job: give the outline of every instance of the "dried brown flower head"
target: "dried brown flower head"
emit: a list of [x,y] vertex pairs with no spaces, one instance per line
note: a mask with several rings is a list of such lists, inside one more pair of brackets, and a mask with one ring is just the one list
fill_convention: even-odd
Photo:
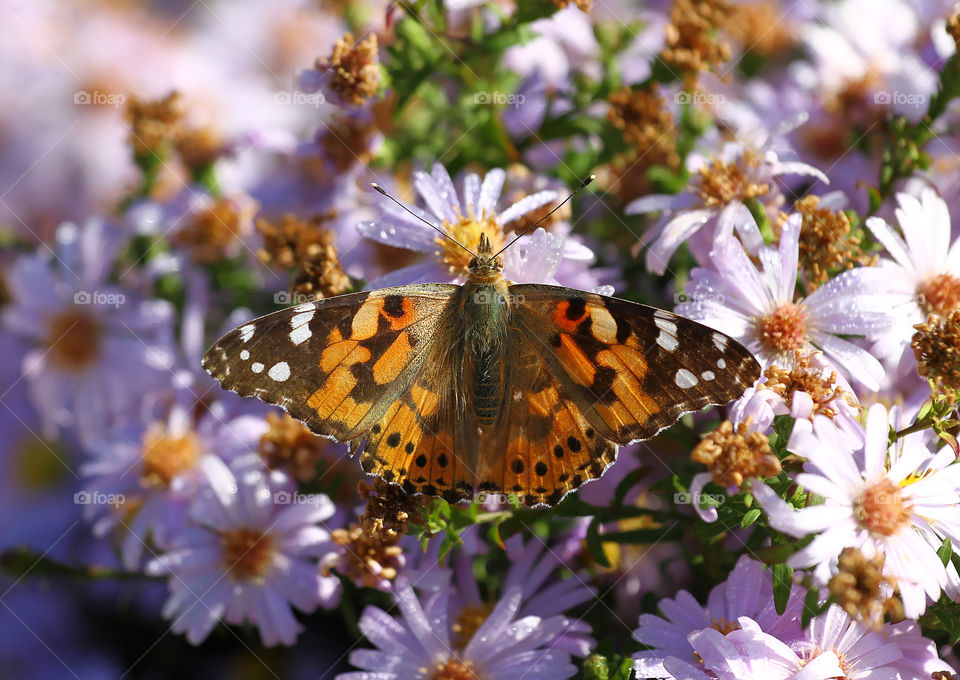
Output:
[[733,5],[731,17],[725,24],[726,31],[741,44],[744,49],[768,57],[779,55],[788,51],[799,42],[799,34],[796,27],[785,17],[780,3],[773,0],[760,0],[760,1]]
[[285,214],[276,225],[264,219],[257,220],[256,227],[263,237],[264,243],[257,256],[266,264],[281,269],[294,269],[291,291],[296,300],[317,300],[342,294],[351,288],[351,282],[340,264],[333,231],[322,227],[323,223],[336,217],[336,213],[329,212],[305,221],[292,214]]
[[286,414],[271,412],[266,415],[268,430],[262,435],[259,445],[259,452],[269,468],[285,470],[298,481],[305,482],[312,480],[317,476],[317,464],[323,457],[329,445],[329,441],[311,432],[305,425]]
[[914,328],[918,331],[914,334],[911,345],[917,358],[919,374],[939,386],[952,390],[960,389],[960,309],[951,312],[945,317],[931,315],[925,323],[917,324]]
[[732,12],[731,4],[725,0],[675,0],[666,29],[666,44],[660,55],[661,60],[668,66],[683,73],[688,89],[692,89],[698,74],[730,59],[731,53],[729,46],[721,38],[719,34],[726,26]]
[[331,72],[330,81],[330,89],[343,101],[356,106],[362,105],[366,100],[375,94],[379,83],[379,66],[377,36],[372,33],[358,43],[351,32],[346,32],[335,44],[330,57],[317,59],[315,66],[318,70]]
[[796,349],[791,369],[784,369],[772,364],[764,372],[767,381],[761,386],[778,394],[792,410],[794,393],[800,391],[808,394],[813,402],[813,410],[811,415],[822,415],[833,418],[838,414],[838,402],[842,400],[852,406],[856,406],[855,397],[838,385],[836,370],[825,376],[825,372],[816,362],[817,352],[804,352]]
[[179,134],[185,111],[181,96],[176,90],[161,99],[145,100],[133,95],[128,98],[124,116],[132,129],[128,140],[138,157],[154,154],[163,157]]
[[[846,213],[821,207],[817,196],[809,195],[795,202],[794,209],[802,216],[802,223],[799,239],[799,263],[809,284],[814,288],[827,282],[832,274],[840,269],[849,269],[855,266],[870,266],[876,263],[878,256],[865,253],[862,249],[862,241],[855,235],[851,233],[851,225]],[[786,215],[781,213],[780,223],[786,220]]]
[[[572,0],[572,3],[579,9],[584,12],[589,12],[593,7],[593,0]],[[557,8],[562,9],[566,8],[571,4],[571,0],[550,0]]]
[[240,241],[249,231],[249,225],[257,209],[256,203],[247,197],[228,198],[222,197],[214,200],[208,205],[197,210],[187,217],[184,224],[171,238],[172,243],[187,250],[195,262],[206,264],[213,263],[232,255],[233,246]]
[[841,552],[838,561],[838,573],[831,578],[828,585],[831,594],[850,617],[858,620],[876,629],[882,625],[887,614],[895,620],[903,617],[902,606],[898,598],[887,595],[895,590],[896,584],[882,574],[884,559],[883,555],[868,559],[859,549],[847,547]]
[[713,474],[713,481],[722,487],[741,486],[746,479],[776,476],[781,470],[780,462],[773,453],[766,435],[755,431],[750,431],[748,422],[742,422],[735,429],[730,421],[724,421],[717,429],[707,435],[694,449],[691,455],[691,459],[706,466]]

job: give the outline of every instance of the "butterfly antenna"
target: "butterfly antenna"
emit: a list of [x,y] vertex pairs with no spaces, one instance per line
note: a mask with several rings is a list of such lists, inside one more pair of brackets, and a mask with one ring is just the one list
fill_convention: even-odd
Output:
[[533,230],[570,200],[575,195],[585,188],[596,179],[596,175],[591,175],[584,180],[562,201],[546,214],[529,227],[514,238],[492,257],[495,257],[499,255],[516,242],[523,236]]
[[475,253],[456,239],[448,234],[438,227],[414,212],[409,208],[391,195],[379,185],[375,183],[371,183],[372,188],[391,200],[408,213],[436,231],[443,236],[459,246],[474,257],[478,257]]

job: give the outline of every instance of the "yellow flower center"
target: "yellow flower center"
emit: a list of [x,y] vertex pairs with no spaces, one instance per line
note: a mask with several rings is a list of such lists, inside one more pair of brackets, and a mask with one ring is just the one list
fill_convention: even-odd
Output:
[[[498,251],[504,244],[503,233],[492,214],[481,219],[470,216],[462,216],[455,222],[443,221],[442,225],[446,233],[471,250],[475,250],[482,234],[486,234],[490,241],[494,252]],[[439,236],[435,240],[439,248],[437,255],[447,267],[450,274],[466,275],[468,271],[467,267],[471,258],[470,254],[450,239]]]
[[769,185],[756,181],[756,170],[760,162],[759,157],[753,152],[745,151],[740,162],[729,163],[720,159],[714,159],[707,165],[700,168],[697,178],[697,189],[704,207],[723,207],[735,200],[744,201],[766,195],[770,189]]
[[452,627],[454,635],[453,644],[456,649],[464,649],[470,640],[492,611],[493,604],[482,603],[477,605],[465,605],[458,613]]
[[242,581],[260,578],[264,575],[270,565],[273,553],[273,546],[270,536],[257,529],[247,528],[240,528],[222,532],[221,537],[221,547],[224,563],[232,578]]
[[788,352],[802,348],[806,341],[806,315],[802,306],[792,303],[785,303],[769,314],[761,318],[757,323],[757,328],[759,339],[766,348],[778,352]]
[[438,664],[431,675],[429,680],[485,680],[475,672],[471,664],[455,659],[449,659]]
[[933,313],[943,316],[954,310],[960,309],[960,279],[949,273],[942,273],[932,277],[922,284],[918,291],[920,298],[921,305],[927,313]]
[[166,487],[178,475],[192,468],[200,458],[201,448],[196,435],[192,432],[176,435],[170,434],[162,424],[157,423],[148,428],[142,439],[142,457],[144,465],[144,472],[141,478],[141,484],[146,487],[161,486]]
[[860,524],[874,534],[889,536],[894,534],[909,522],[910,509],[900,487],[888,479],[883,479],[865,490],[855,504],[855,514]]

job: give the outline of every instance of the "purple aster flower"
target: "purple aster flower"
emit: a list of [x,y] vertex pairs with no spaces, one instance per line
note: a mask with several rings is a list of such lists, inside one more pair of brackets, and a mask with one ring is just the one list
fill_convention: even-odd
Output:
[[691,300],[676,306],[677,312],[720,330],[737,339],[755,354],[763,365],[791,366],[796,350],[810,351],[817,347],[849,376],[871,389],[877,389],[884,368],[871,354],[846,338],[853,335],[874,339],[892,325],[889,296],[881,292],[883,274],[874,267],[861,267],[842,273],[804,298],[797,299],[796,287],[801,216],[794,214],[783,225],[778,248],[764,247],[758,252],[759,270],[738,240],[728,237],[717,242],[711,254],[712,269],[694,268],[686,290]]
[[[208,455],[230,460],[255,450],[268,425],[265,418],[247,415],[237,417],[226,413],[222,405],[215,402],[199,420],[194,420],[191,409],[181,404],[175,404],[166,418],[147,424],[131,424],[112,432],[110,436],[89,445],[91,460],[81,467],[81,473],[86,479],[83,488],[91,502],[88,506],[88,517],[94,521],[94,532],[101,536],[114,531],[119,532],[122,562],[128,570],[140,569],[144,551],[151,548],[168,549],[187,526],[190,501],[207,486],[207,478],[200,462]],[[116,499],[116,503],[93,502],[97,498]]]
[[[587,656],[596,643],[590,635],[591,627],[587,623],[564,616],[565,612],[596,597],[596,590],[585,582],[586,574],[576,572],[565,578],[557,578],[556,573],[568,561],[562,553],[562,546],[552,549],[536,537],[525,544],[520,534],[508,538],[504,545],[511,564],[501,587],[505,593],[518,586],[522,597],[517,617],[535,616],[544,619],[559,617],[568,623],[557,637],[548,641],[549,646],[577,656]],[[493,605],[481,597],[479,585],[473,573],[471,557],[461,552],[455,560],[456,610],[454,617],[461,626],[476,628],[476,623],[492,610]]]
[[688,637],[691,632],[711,628],[723,635],[740,627],[740,617],[748,617],[764,631],[781,639],[794,639],[800,635],[800,616],[803,596],[801,588],[794,587],[784,613],[778,616],[773,601],[772,578],[761,563],[744,556],[739,560],[725,582],[712,589],[706,606],[700,605],[686,590],[680,590],[675,599],[667,598],[661,601],[659,607],[664,617],[648,614],[641,615],[634,638],[652,648],[634,654],[634,668],[639,678],[675,678],[668,666],[679,664],[697,666],[698,662],[695,650]]
[[811,176],[825,183],[830,183],[824,174],[812,166],[796,161],[781,161],[771,146],[776,136],[772,136],[759,149],[728,141],[714,158],[691,153],[687,165],[694,179],[687,190],[676,195],[654,194],[636,199],[625,207],[626,214],[662,212],[665,216],[641,237],[637,248],[648,246],[645,262],[651,272],[663,275],[672,256],[680,245],[709,224],[714,227],[714,240],[722,241],[735,229],[748,252],[756,253],[764,243],[755,221],[742,219],[741,213],[746,212],[745,201],[760,200],[774,210],[783,200],[776,192],[775,177],[788,174]]
[[257,465],[236,464],[232,469],[216,457],[206,455],[201,463],[210,485],[194,502],[190,511],[191,526],[173,538],[171,550],[148,563],[146,573],[156,576],[169,574],[170,595],[164,607],[164,617],[172,620],[172,631],[185,634],[189,642],[196,645],[204,640],[219,620],[236,625],[249,621],[258,627],[263,645],[292,645],[302,629],[291,611],[291,605],[303,612],[334,604],[339,594],[339,580],[321,575],[315,558],[328,551],[330,534],[321,524],[334,514],[334,507],[325,495],[305,496],[311,502],[286,502],[293,496],[269,483],[263,470]]
[[894,326],[878,340],[874,349],[879,356],[898,361],[903,357],[912,359],[912,352],[905,352],[915,331],[913,326],[924,321],[930,313],[945,315],[954,309],[960,308],[960,239],[951,243],[951,218],[946,204],[931,187],[923,187],[917,196],[901,192],[896,195],[898,206],[895,212],[904,237],[899,236],[882,218],[873,217],[866,219],[866,225],[891,256],[892,260],[882,259],[878,266],[883,272],[885,285],[896,322]]
[[907,617],[915,618],[925,611],[927,600],[936,601],[944,589],[957,589],[957,570],[945,566],[936,553],[946,536],[955,542],[960,528],[960,468],[949,448],[934,456],[923,442],[924,432],[902,437],[891,447],[888,441],[891,422],[884,406],[877,404],[869,409],[865,428],[861,426],[857,443],[842,434],[829,418],[816,416],[811,428],[795,429],[788,444],[789,450],[806,459],[805,471],[795,477],[798,485],[823,498],[823,503],[796,511],[764,484],[752,485],[753,494],[768,516],[771,528],[798,538],[815,533],[813,541],[789,558],[788,565],[797,568],[813,568],[815,578],[824,585],[836,571],[838,556],[845,547],[858,548],[867,558],[884,557],[883,573],[896,581]]
[[521,616],[522,590],[520,586],[511,586],[471,636],[464,636],[455,631],[448,613],[452,590],[428,592],[420,601],[407,579],[400,577],[393,593],[403,619],[394,619],[378,607],[367,607],[360,620],[360,630],[378,649],[355,650],[350,655],[350,663],[365,671],[344,673],[337,676],[337,680],[429,680],[448,677],[472,677],[487,680],[554,680],[572,677],[577,672],[567,653],[549,647],[550,641],[559,637],[569,623],[562,617]]
[[163,300],[144,300],[133,291],[121,289],[108,283],[113,257],[121,242],[111,225],[95,219],[81,228],[65,222],[57,231],[57,251],[40,252],[17,259],[7,277],[13,302],[5,307],[0,318],[7,331],[34,345],[23,361],[23,370],[33,401],[52,434],[58,427],[75,427],[82,439],[89,440],[134,413],[144,394],[168,382],[173,360],[171,348],[172,306]]
[[[553,190],[543,190],[526,196],[500,212],[496,208],[507,174],[501,169],[490,170],[482,179],[472,172],[464,176],[462,205],[450,176],[442,165],[436,164],[430,174],[419,172],[415,174],[415,184],[428,209],[424,211],[410,205],[411,211],[438,227],[470,249],[475,249],[482,232],[486,234],[497,251],[513,237],[507,230],[513,223],[556,200],[559,195]],[[357,224],[363,236],[389,245],[430,254],[430,260],[395,271],[377,280],[375,287],[429,281],[464,281],[471,255],[392,202],[384,199],[382,218],[378,221]],[[568,249],[565,233],[551,233],[539,227],[524,240],[503,252],[504,274],[508,279],[520,282],[556,283],[554,276],[563,260],[571,256],[580,257],[585,246],[576,242]]]

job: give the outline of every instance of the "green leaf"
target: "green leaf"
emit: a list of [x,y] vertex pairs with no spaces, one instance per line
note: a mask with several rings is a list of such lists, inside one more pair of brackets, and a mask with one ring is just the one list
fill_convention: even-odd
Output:
[[793,569],[782,562],[771,566],[772,575],[774,600],[776,612],[781,615],[785,612],[793,584]]
[[589,525],[585,539],[585,543],[592,558],[601,566],[605,568],[610,568],[611,564],[604,552],[603,545],[604,541],[608,539],[599,535],[599,529],[600,523],[596,517]]
[[945,567],[947,566],[952,556],[952,546],[950,538],[945,538],[942,544],[937,551],[937,553]]
[[753,508],[743,515],[740,524],[741,528],[747,528],[756,522],[762,515],[762,511],[758,508]]

